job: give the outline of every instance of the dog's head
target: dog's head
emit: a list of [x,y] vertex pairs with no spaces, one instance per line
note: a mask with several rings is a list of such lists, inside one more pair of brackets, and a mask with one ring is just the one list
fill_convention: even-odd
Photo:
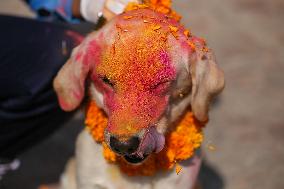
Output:
[[164,135],[170,125],[190,106],[196,118],[203,122],[208,120],[208,109],[211,99],[223,89],[224,83],[223,72],[218,68],[211,50],[206,48],[204,42],[197,37],[186,37],[184,28],[175,21],[159,13],[146,9],[127,12],[118,16],[100,30],[89,35],[78,47],[74,49],[71,57],[58,74],[54,82],[54,86],[58,96],[61,107],[65,110],[73,110],[80,104],[84,96],[85,88],[85,82],[87,78],[91,80],[90,95],[106,113],[109,119],[105,134],[105,141],[114,152],[125,156],[126,160],[133,163],[139,162],[152,152],[159,152],[164,146]]

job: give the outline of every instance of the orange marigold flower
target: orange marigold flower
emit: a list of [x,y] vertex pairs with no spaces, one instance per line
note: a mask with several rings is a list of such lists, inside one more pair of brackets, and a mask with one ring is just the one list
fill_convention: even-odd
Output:
[[109,149],[106,143],[104,142],[102,143],[103,147],[103,154],[106,160],[112,163],[116,161],[117,159],[117,157],[115,153]]
[[179,164],[176,164],[176,173],[177,175],[181,172],[182,168]]

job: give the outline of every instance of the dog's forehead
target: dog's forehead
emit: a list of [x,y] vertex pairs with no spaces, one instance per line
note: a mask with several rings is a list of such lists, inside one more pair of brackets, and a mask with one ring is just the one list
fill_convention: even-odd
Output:
[[123,83],[128,82],[131,86],[131,83],[143,83],[148,86],[151,83],[157,83],[169,80],[175,80],[177,64],[176,58],[182,51],[177,49],[178,40],[182,41],[182,36],[179,40],[176,36],[178,31],[183,32],[183,29],[173,21],[164,22],[164,20],[160,19],[161,15],[155,17],[152,15],[143,14],[143,16],[139,15],[138,16],[136,11],[134,15],[129,13],[121,15],[113,24],[113,33],[111,43],[106,45],[101,55],[101,61],[96,67],[96,72],[101,75],[107,76],[111,80]]
[[[110,79],[115,81],[124,83],[135,80],[135,83],[140,83],[142,78],[144,82],[155,82],[156,80],[173,79],[175,76],[175,68],[172,64],[170,53],[165,42],[159,41],[152,41],[152,44],[150,38],[155,39],[156,34],[152,33],[147,33],[141,32],[141,34],[137,34],[133,36],[126,34],[120,36],[120,39],[116,40],[103,54],[101,63],[97,65],[97,70],[98,74],[106,75]],[[143,35],[149,35],[146,37]]]

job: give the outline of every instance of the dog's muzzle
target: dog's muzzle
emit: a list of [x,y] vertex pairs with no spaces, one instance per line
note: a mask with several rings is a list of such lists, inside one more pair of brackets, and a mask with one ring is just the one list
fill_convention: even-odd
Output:
[[112,135],[110,135],[109,140],[109,145],[112,150],[116,153],[123,156],[125,160],[132,164],[139,163],[143,161],[152,153],[156,153],[160,152],[163,148],[165,143],[165,139],[164,135],[157,132],[156,128],[153,126],[151,127],[143,130],[143,132],[139,137],[137,136],[130,137],[128,140],[121,141],[116,137]]

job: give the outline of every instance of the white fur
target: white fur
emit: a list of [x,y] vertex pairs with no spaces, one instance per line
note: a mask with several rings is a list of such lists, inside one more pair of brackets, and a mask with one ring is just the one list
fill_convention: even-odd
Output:
[[[193,159],[187,160],[186,165],[181,164],[182,170],[178,176],[174,170],[167,172],[158,172],[155,176],[147,177],[129,177],[123,174],[119,169],[117,165],[109,164],[104,158],[102,154],[102,146],[96,143],[87,131],[85,129],[78,137],[76,152],[76,162],[72,162],[68,164],[66,170],[68,171],[61,177],[61,189],[172,189],[176,188],[181,189],[188,189],[193,188],[201,161],[199,157],[195,156]],[[70,173],[70,171],[75,171],[75,173]],[[76,183],[74,183],[74,177],[75,179]]]

